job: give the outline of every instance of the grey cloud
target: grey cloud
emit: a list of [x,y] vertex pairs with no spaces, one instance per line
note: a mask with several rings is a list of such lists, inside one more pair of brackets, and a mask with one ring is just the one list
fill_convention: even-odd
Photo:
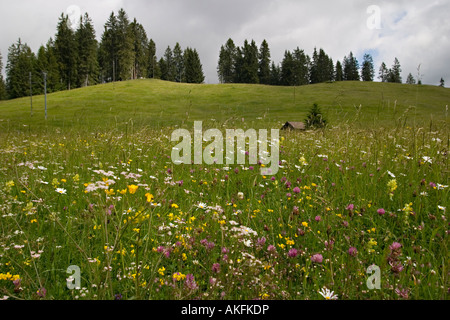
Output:
[[[23,0],[4,4],[0,14],[0,50],[3,56],[5,66],[8,47],[20,37],[36,51],[41,44],[45,44],[49,38],[54,36],[59,15],[71,5],[78,5],[82,12],[87,12],[92,16],[99,39],[109,14],[123,7],[131,19],[135,17],[145,28],[150,38],[155,39],[160,57],[167,46],[173,47],[177,41],[184,47],[194,47],[199,51],[208,83],[217,83],[216,68],[220,47],[230,37],[240,46],[245,39],[254,39],[258,45],[265,39],[269,42],[273,60],[280,62],[286,49],[291,50],[299,47],[311,55],[314,47],[323,48],[335,61],[340,60],[352,50],[360,60],[364,53],[369,51],[376,54],[374,61],[376,68],[384,61],[389,67],[396,56],[402,65],[404,80],[409,72],[415,74],[417,66],[421,63],[424,83],[437,84],[441,76],[450,84],[450,73],[447,54],[450,50],[450,24],[445,16],[450,10],[450,2],[443,0],[428,2],[418,0],[384,1],[364,0],[326,1],[322,0],[308,1],[286,0],[232,0],[228,1],[206,0],[167,0],[163,1],[125,0],[111,0],[89,1],[85,0],[41,1]],[[380,7],[382,30],[372,30],[367,27],[367,9],[371,4]]]

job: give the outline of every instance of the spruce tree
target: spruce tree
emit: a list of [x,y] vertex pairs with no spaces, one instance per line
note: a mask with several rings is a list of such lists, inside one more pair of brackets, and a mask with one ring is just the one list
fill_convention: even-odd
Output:
[[184,52],[184,82],[189,83],[196,83],[200,84],[204,82],[205,77],[203,71],[202,66],[199,55],[196,49],[192,49],[188,47]]
[[371,55],[369,54],[365,54],[363,60],[361,73],[361,77],[362,81],[373,81],[375,72],[374,70],[373,59]]
[[315,47],[311,63],[310,70],[310,83],[320,83],[334,80],[334,70],[331,58],[327,55],[323,49],[320,49],[318,53]]
[[227,40],[225,45],[220,48],[219,58],[217,70],[219,79],[221,83],[233,83],[236,79],[236,66],[237,50],[233,40],[231,38]]
[[389,71],[387,68],[386,64],[383,61],[382,63],[379,70],[379,74],[378,78],[382,81],[380,82],[386,82],[388,81]]
[[394,63],[391,69],[389,69],[388,76],[388,82],[397,83],[402,83],[401,70],[402,72],[400,64],[397,58],[395,58]]
[[94,27],[91,19],[86,12],[85,15],[80,18],[80,23],[75,35],[78,53],[77,67],[78,71],[78,81],[77,83],[79,87],[84,87],[97,84],[99,80],[98,47],[98,43],[96,39]]
[[281,65],[281,84],[285,86],[293,86],[297,85],[297,77],[295,73],[295,62],[291,52],[288,50],[286,50]]
[[292,52],[293,66],[293,71],[294,75],[293,80],[293,85],[299,86],[301,85],[305,85],[309,84],[310,80],[310,75],[309,71],[310,67],[310,60],[309,56],[305,54],[304,50],[300,50],[298,47]]
[[412,84],[412,85],[416,84],[416,82],[412,74],[410,72],[407,77],[406,84]]
[[271,72],[270,68],[271,56],[269,46],[266,40],[263,40],[263,41],[260,47],[259,54],[259,66],[258,71],[259,83],[262,84],[270,84],[271,79],[270,78],[270,72]]
[[76,86],[77,78],[77,62],[78,58],[77,51],[77,44],[76,44],[74,31],[72,30],[70,21],[67,15],[61,14],[57,28],[57,33],[55,37],[55,51],[57,60],[59,64],[59,70],[62,81],[66,89],[70,90],[72,87]]
[[326,127],[327,121],[324,116],[317,103],[314,103],[307,116],[305,120],[306,127],[309,129],[315,129],[322,128]]
[[175,77],[174,81],[178,82],[182,82],[183,80],[185,68],[184,62],[183,51],[181,48],[180,44],[177,42],[173,50],[173,61],[174,67]]
[[147,56],[149,60],[148,65],[148,70],[147,75],[148,73],[148,78],[160,78],[161,76],[161,71],[158,64],[156,53],[156,45],[155,43],[151,38],[148,45],[148,52]]
[[118,80],[118,53],[119,49],[118,42],[118,21],[113,11],[109,17],[104,27],[104,31],[102,35],[101,40],[99,51],[99,62],[101,70],[101,74],[102,82],[113,82]]
[[160,79],[163,80],[167,81],[168,73],[168,67],[164,58],[165,57],[161,57],[158,63],[158,64],[160,71]]
[[343,80],[348,81],[358,81],[360,80],[359,71],[359,65],[357,59],[354,57],[352,52],[350,52],[349,56],[344,57],[343,64]]
[[272,62],[270,72],[270,85],[274,85],[275,86],[281,85],[281,69],[279,65],[275,65],[275,62]]
[[320,72],[319,67],[320,69],[319,60],[319,55],[316,48],[314,48],[314,52],[313,52],[311,64],[310,69],[310,83],[313,84],[321,82],[320,79]]
[[1,52],[0,53],[0,100],[3,100],[7,99],[6,85],[4,80],[2,72],[3,70],[3,60]]
[[59,91],[64,89],[63,85],[61,81],[56,54],[55,44],[52,38],[50,38],[46,45],[47,77],[47,88],[48,92],[54,92]]
[[258,49],[256,44],[253,39],[250,44],[246,39],[242,48],[243,56],[242,77],[241,82],[246,83],[255,84],[259,83],[258,71],[259,67],[258,62]]
[[143,26],[134,19],[130,26],[130,31],[133,43],[133,58],[132,75],[132,79],[136,79],[140,78],[147,77],[148,71],[148,66],[150,62],[149,57],[149,43],[147,35],[145,30]]
[[32,82],[36,82],[36,78],[34,72],[35,56],[28,45],[22,43],[20,38],[17,43],[10,46],[8,52],[8,59],[6,67],[6,73],[7,77],[6,82],[6,89],[8,94],[8,98],[12,99],[27,96],[30,94],[30,71],[32,75]]
[[244,70],[244,57],[242,49],[238,46],[237,46],[235,51],[234,60],[234,67],[233,78],[232,82],[235,83],[245,83],[243,68]]
[[170,46],[168,46],[165,51],[163,59],[162,57],[160,62],[161,72],[161,78],[162,80],[171,81],[175,81],[176,77],[176,66],[174,62],[174,59],[173,52]]
[[[48,72],[49,65],[48,64],[48,60],[46,48],[44,46],[40,46],[40,47],[37,52],[35,61],[34,66],[34,75],[41,74],[44,72]],[[38,80],[33,84],[33,94],[43,94],[44,92],[44,82],[43,77],[34,77]],[[47,78],[47,92],[52,92],[49,88],[48,77]]]
[[438,86],[442,87],[445,87],[445,82],[443,78],[441,77],[440,81],[440,85]]
[[343,72],[342,65],[340,61],[338,61],[336,62],[335,71],[335,81],[343,81]]
[[122,81],[132,79],[133,75],[134,55],[134,50],[132,33],[130,28],[130,24],[127,13],[122,9],[120,9],[117,16],[117,37],[118,45],[117,43],[118,51],[117,49],[118,61],[118,79]]
[[334,63],[332,58],[329,58],[328,65],[328,71],[327,69],[328,75],[328,81],[335,81],[335,74]]

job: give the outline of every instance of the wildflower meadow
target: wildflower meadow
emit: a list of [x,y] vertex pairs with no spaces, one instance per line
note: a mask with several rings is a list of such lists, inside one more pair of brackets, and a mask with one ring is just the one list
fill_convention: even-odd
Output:
[[[261,164],[221,165],[176,164],[171,159],[173,144],[169,139],[174,127],[137,129],[132,132],[113,129],[85,130],[49,128],[41,131],[3,131],[0,136],[0,299],[79,300],[253,300],[345,300],[448,299],[448,198],[448,127],[418,127],[405,125],[375,128],[353,128],[346,123],[319,130],[300,132],[280,132],[279,172],[274,176],[261,176]],[[242,122],[225,124],[240,126]]]

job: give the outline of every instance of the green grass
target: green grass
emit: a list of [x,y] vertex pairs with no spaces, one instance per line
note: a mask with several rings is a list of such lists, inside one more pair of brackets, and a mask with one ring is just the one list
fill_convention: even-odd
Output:
[[[334,83],[296,88],[292,88],[245,85],[188,85],[146,80],[105,85],[49,95],[49,119],[44,122],[41,97],[34,98],[35,114],[30,118],[28,99],[0,102],[0,296],[11,299],[92,299],[112,300],[120,295],[122,299],[183,300],[248,300],[252,299],[311,300],[324,299],[318,292],[324,287],[333,290],[341,300],[401,299],[448,300],[449,131],[446,108],[450,90],[442,88],[373,83]],[[285,120],[302,120],[314,101],[323,108],[331,125],[323,130],[300,132],[280,132],[280,170],[275,176],[261,176],[259,165],[175,165],[170,158],[174,143],[169,140],[174,127],[182,125],[192,130],[192,121],[204,120],[203,128],[278,128]],[[67,286],[67,267],[77,265],[81,271],[81,289],[71,290]],[[375,263],[381,270],[381,289],[369,291],[367,269]],[[323,261],[311,260],[319,253]],[[393,250],[393,243],[399,243],[401,247]]]
[[[313,103],[318,103],[332,125],[349,122],[367,126],[393,125],[397,121],[406,121],[410,124],[424,125],[434,121],[444,120],[448,123],[446,107],[450,101],[450,89],[430,86],[419,86],[385,83],[345,82],[328,83],[298,87],[280,87],[236,84],[218,85],[198,85],[180,84],[154,80],[138,80],[108,84],[56,93],[48,95],[48,121],[44,121],[44,97],[38,96],[33,98],[33,117],[30,116],[30,97],[0,103],[0,124],[4,129],[8,127],[16,128],[24,125],[41,127],[78,128],[100,127],[109,128],[124,128],[125,124],[132,124],[137,127],[164,127],[168,125],[178,125],[198,120],[223,122],[228,120],[239,121],[243,118],[249,126],[269,125],[287,121],[302,121]],[[257,118],[264,118],[262,122]]]

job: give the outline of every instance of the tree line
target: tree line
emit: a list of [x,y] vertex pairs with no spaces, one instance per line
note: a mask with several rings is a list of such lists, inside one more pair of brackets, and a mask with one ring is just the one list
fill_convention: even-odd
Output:
[[156,43],[148,37],[143,25],[134,20],[130,21],[126,12],[122,8],[116,15],[113,11],[104,26],[100,41],[97,41],[92,20],[87,13],[80,17],[78,26],[74,29],[68,16],[63,13],[59,18],[54,39],[52,38],[35,53],[20,39],[9,47],[5,71],[6,79],[1,75],[3,68],[0,52],[0,99],[11,99],[26,96],[32,94],[42,94],[44,90],[43,72],[46,74],[47,93],[111,82],[145,78],[159,78],[164,80],[191,83],[204,83],[204,77],[203,68],[197,50],[189,47],[183,50],[178,42],[172,50],[169,45],[163,57],[158,60],[156,54]]
[[[335,81],[374,81],[376,75],[372,56],[367,53],[363,56],[363,61],[361,65],[351,51],[342,61],[335,62],[322,48],[315,48],[311,57],[298,47],[294,51],[286,50],[281,63],[277,64],[271,60],[271,54],[269,46],[265,39],[258,48],[254,40],[250,41],[245,40],[242,47],[236,45],[231,38],[220,48],[217,72],[220,83],[243,83],[290,86],[296,86]],[[389,70],[383,61],[380,67],[378,77],[383,82],[402,83],[400,63],[396,57],[392,66]],[[414,77],[410,73],[406,82],[411,84],[415,83]],[[443,86],[443,78],[440,85]]]

